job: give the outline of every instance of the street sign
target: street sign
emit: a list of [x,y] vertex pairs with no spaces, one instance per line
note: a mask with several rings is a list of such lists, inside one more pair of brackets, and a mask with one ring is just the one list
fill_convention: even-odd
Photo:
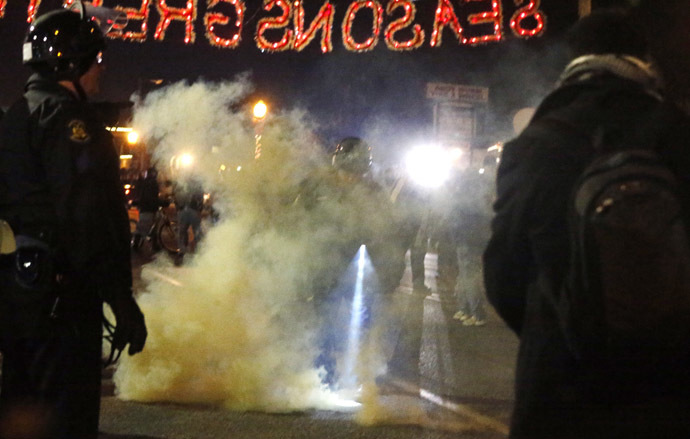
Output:
[[448,83],[427,82],[426,97],[431,99],[462,102],[471,103],[488,103],[489,88],[485,87],[473,86]]
[[446,102],[438,105],[437,120],[437,130],[439,138],[447,143],[467,142],[475,136],[475,113],[472,107],[465,106],[450,102]]

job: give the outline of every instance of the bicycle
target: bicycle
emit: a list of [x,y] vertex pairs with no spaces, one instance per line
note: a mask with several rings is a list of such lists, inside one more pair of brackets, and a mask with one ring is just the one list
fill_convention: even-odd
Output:
[[[169,215],[166,208],[159,207],[154,216],[152,224],[141,242],[136,243],[134,233],[132,236],[132,247],[136,250],[140,249],[144,242],[148,242],[154,252],[164,250],[172,254],[176,254],[180,252],[178,237],[177,221]],[[137,221],[130,218],[130,227],[136,230]]]

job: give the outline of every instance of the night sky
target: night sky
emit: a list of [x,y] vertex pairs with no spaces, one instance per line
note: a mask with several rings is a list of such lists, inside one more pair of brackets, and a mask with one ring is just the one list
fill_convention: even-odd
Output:
[[[565,62],[558,43],[564,29],[577,19],[577,0],[542,0],[540,9],[547,17],[546,29],[542,36],[529,39],[516,38],[509,26],[509,20],[518,7],[513,0],[502,0],[504,41],[475,46],[461,45],[448,26],[443,33],[443,44],[432,49],[429,45],[437,0],[416,0],[417,16],[415,20],[425,32],[426,40],[421,48],[406,53],[389,50],[381,37],[375,49],[365,53],[352,53],[343,47],[340,27],[351,0],[331,0],[336,12],[333,27],[333,52],[322,54],[319,47],[320,33],[302,52],[261,53],[253,38],[258,21],[262,18],[277,15],[278,11],[264,12],[258,0],[247,0],[240,46],[232,50],[213,47],[206,38],[203,18],[206,13],[206,1],[198,1],[198,13],[195,22],[196,42],[185,45],[183,22],[172,22],[163,41],[155,41],[153,34],[160,17],[152,1],[147,38],[143,43],[110,40],[106,56],[107,67],[103,93],[98,100],[125,101],[148,79],[165,79],[169,81],[226,80],[246,71],[250,74],[256,87],[255,93],[280,108],[303,107],[315,114],[326,131],[359,135],[371,118],[389,118],[405,125],[429,125],[431,117],[431,104],[425,97],[425,84],[431,80],[489,87],[488,122],[502,129],[509,126],[514,112],[523,107],[535,105],[549,90]],[[7,0],[5,15],[0,21],[0,106],[6,107],[20,95],[29,70],[21,64],[21,44],[26,28],[28,0]],[[490,10],[490,0],[466,2],[451,0],[461,24],[469,36],[491,34],[491,28],[486,25],[469,25],[467,18],[470,13]],[[355,22],[354,37],[371,30],[372,20],[363,12]],[[309,24],[325,0],[304,0],[306,15],[305,22]],[[104,0],[103,6],[141,7],[141,0]],[[60,1],[42,0],[38,15],[60,6]],[[183,0],[168,0],[168,6],[183,7]],[[230,5],[215,6],[230,16]],[[392,19],[384,15],[383,30]]]

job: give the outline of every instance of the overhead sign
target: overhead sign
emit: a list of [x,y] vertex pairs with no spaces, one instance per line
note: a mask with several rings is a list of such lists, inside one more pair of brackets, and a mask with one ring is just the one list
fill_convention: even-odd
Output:
[[485,87],[446,83],[431,82],[427,84],[426,97],[430,99],[471,103],[488,103],[489,88]]

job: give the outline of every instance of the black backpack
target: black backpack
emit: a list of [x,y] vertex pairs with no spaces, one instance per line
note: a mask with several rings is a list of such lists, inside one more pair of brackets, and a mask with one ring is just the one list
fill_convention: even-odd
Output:
[[[585,169],[576,184],[570,204],[571,264],[564,283],[559,303],[566,334],[573,352],[585,369],[606,377],[606,388],[614,387],[636,395],[659,391],[658,378],[672,381],[673,374],[686,373],[690,339],[690,247],[687,228],[684,222],[684,201],[680,195],[678,178],[652,149],[635,149],[604,152],[595,144],[595,158]],[[621,394],[610,397],[625,397]]]

